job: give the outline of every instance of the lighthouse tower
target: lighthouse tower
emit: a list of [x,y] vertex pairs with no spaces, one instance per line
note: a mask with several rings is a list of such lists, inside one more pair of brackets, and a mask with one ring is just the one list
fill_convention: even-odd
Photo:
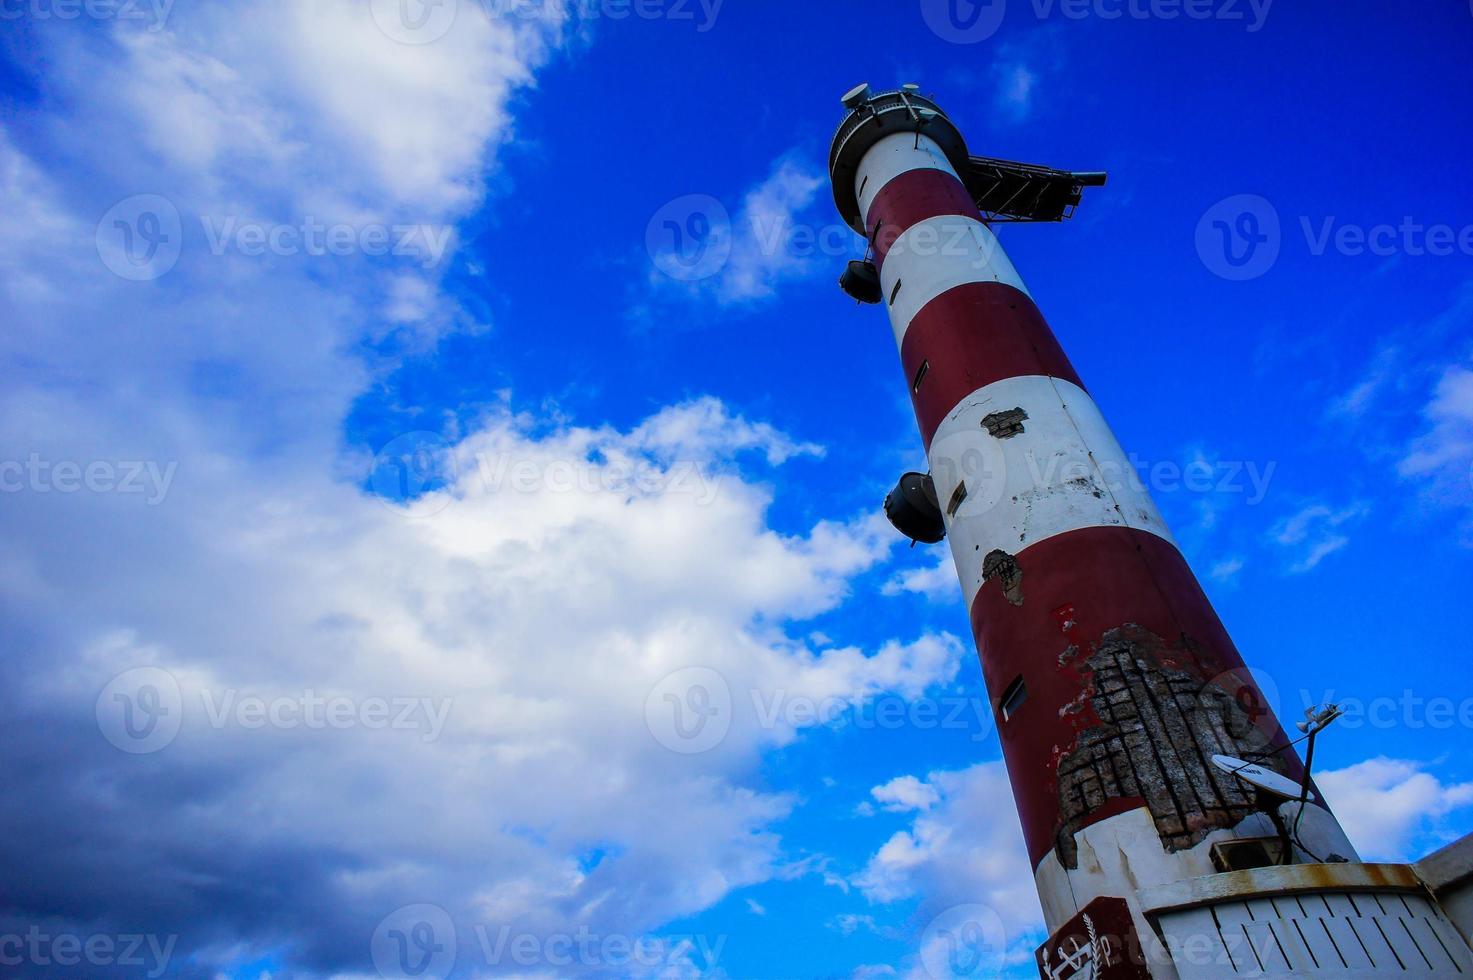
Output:
[[[960,132],[939,106],[912,86],[880,95],[861,85],[843,98],[847,112],[832,142],[830,169],[838,212],[871,246],[865,260],[851,262],[840,284],[851,297],[886,308],[929,464],[929,474],[907,474],[885,504],[893,523],[917,541],[950,541],[1050,937],[1037,954],[1045,977],[1473,976],[1467,941],[1411,866],[1363,864],[1315,789],[1281,724],[1251,676],[1153,501],[991,227],[1001,221],[1059,221],[1105,176],[971,156]],[[1312,734],[1332,711],[1306,720]]]

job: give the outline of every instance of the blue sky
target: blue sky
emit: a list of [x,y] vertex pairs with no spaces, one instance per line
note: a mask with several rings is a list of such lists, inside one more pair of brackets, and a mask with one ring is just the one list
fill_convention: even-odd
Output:
[[434,975],[928,976],[960,905],[1002,930],[994,971],[1028,977],[1041,920],[946,549],[905,546],[876,513],[896,475],[924,463],[887,322],[833,285],[858,246],[837,222],[824,168],[844,89],[915,81],[950,111],[975,153],[1111,173],[1066,225],[1004,228],[1003,243],[1160,505],[1238,645],[1291,720],[1313,702],[1346,699],[1352,713],[1321,739],[1315,770],[1365,857],[1409,860],[1473,828],[1473,683],[1462,611],[1473,557],[1473,206],[1464,175],[1473,153],[1473,8],[1452,0],[1401,10],[1360,3],[1147,2],[860,3],[838,10],[769,2],[445,3],[416,29],[387,1],[85,7],[30,0],[0,5],[0,315],[1,643],[12,680],[0,694],[14,787],[1,807],[0,937],[45,934],[12,970],[60,976],[58,940],[150,936],[162,951],[141,966],[98,951],[97,975],[395,976],[399,943]]

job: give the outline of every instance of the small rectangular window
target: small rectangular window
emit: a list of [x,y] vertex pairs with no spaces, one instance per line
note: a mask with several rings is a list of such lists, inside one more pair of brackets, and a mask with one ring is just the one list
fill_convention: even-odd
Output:
[[918,392],[919,388],[929,369],[929,364],[928,360],[923,360],[914,377],[912,386],[913,392]]
[[949,500],[946,511],[948,517],[954,517],[959,507],[966,499],[968,492],[965,482],[963,480],[953,492]]
[[1004,692],[1000,700],[1000,710],[1004,721],[1009,721],[1027,699],[1027,689],[1023,679],[1020,675],[1009,686]]

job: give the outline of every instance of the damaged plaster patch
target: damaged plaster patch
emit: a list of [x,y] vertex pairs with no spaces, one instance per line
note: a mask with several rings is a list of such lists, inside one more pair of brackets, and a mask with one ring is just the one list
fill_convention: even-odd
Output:
[[[1257,809],[1246,786],[1222,775],[1210,764],[1212,754],[1247,756],[1263,749],[1265,740],[1249,712],[1227,692],[1186,671],[1162,663],[1171,659],[1164,640],[1138,626],[1126,625],[1106,632],[1083,667],[1092,673],[1089,701],[1102,723],[1081,732],[1074,746],[1060,757],[1057,776],[1061,822],[1056,841],[1060,861],[1070,870],[1079,866],[1075,834],[1092,814],[1113,799],[1143,798],[1166,849],[1173,852],[1195,846],[1215,829],[1234,827]],[[1277,756],[1259,760],[1261,765],[1281,771],[1284,764]]]
[[1023,422],[1029,418],[1024,408],[1018,407],[1013,409],[989,414],[981,420],[981,425],[993,436],[999,438],[1008,438],[1024,432]]
[[1023,602],[1023,595],[1021,587],[1022,571],[1014,557],[1006,552],[999,549],[986,554],[983,564],[983,582],[999,579],[1005,598],[1015,606],[1021,606]]

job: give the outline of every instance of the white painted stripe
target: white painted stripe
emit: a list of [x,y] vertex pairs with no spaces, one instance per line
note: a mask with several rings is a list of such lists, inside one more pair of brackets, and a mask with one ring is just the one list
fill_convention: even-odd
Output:
[[[1078,386],[1060,379],[1032,375],[1005,379],[985,386],[963,399],[941,423],[931,444],[929,458],[938,498],[946,517],[949,539],[969,610],[981,586],[983,559],[996,548],[1015,555],[1040,541],[1083,527],[1122,526],[1144,530],[1175,544],[1167,525],[1091,397]],[[1027,413],[1022,432],[1006,437],[993,436],[982,424],[985,417],[1019,408]],[[964,498],[957,494],[961,484],[966,486]]]
[[[1035,882],[1044,912],[1046,928],[1051,935],[1097,897],[1133,895],[1140,883],[1166,882],[1216,873],[1210,855],[1213,843],[1239,836],[1269,836],[1276,833],[1267,815],[1252,814],[1231,831],[1216,831],[1193,849],[1167,853],[1148,809],[1144,806],[1108,817],[1074,833],[1079,855],[1078,868],[1067,871],[1053,849],[1043,857],[1035,871]],[[1160,943],[1151,925],[1143,917],[1136,902],[1129,903],[1140,938],[1159,948]],[[1158,955],[1169,958],[1162,950]]]
[[881,190],[899,174],[919,169],[941,170],[956,177],[955,171],[938,145],[928,137],[909,133],[896,133],[881,139],[874,144],[861,160],[854,180],[861,213],[868,228],[868,211]]
[[901,343],[912,319],[930,301],[955,286],[975,282],[1002,282],[1029,294],[1026,286],[993,232],[985,224],[970,217],[955,215],[940,215],[917,223],[905,231],[892,245],[880,270],[883,300],[887,305],[897,345]]

